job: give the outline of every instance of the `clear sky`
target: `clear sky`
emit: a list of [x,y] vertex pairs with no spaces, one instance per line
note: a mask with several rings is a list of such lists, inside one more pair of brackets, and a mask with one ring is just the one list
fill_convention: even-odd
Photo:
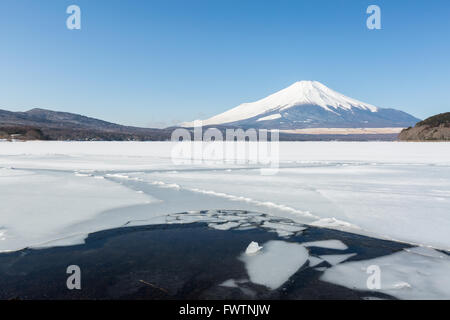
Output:
[[[23,111],[36,107],[78,113],[123,124],[158,127],[214,115],[242,103],[258,100],[299,80],[316,80],[343,94],[377,106],[398,108],[421,118],[450,110],[450,0],[415,1],[411,0],[368,1],[352,0],[162,0],[158,1],[144,0],[0,0],[0,109]],[[82,9],[81,30],[67,30],[66,25],[66,7],[74,3]],[[369,30],[366,26],[366,9],[371,3],[381,7],[382,30]]]

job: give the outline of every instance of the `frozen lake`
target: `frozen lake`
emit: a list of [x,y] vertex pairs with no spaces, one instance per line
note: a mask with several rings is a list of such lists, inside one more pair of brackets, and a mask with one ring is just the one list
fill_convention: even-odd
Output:
[[[176,144],[168,142],[1,142],[0,149],[0,252],[12,252],[26,248],[44,248],[82,244],[90,234],[103,230],[133,226],[169,225],[175,223],[207,223],[209,229],[224,231],[251,227],[234,216],[209,218],[202,213],[220,210],[242,210],[271,215],[271,221],[258,220],[259,227],[275,233],[277,237],[269,238],[259,256],[252,258],[235,256],[235,260],[245,264],[250,282],[275,290],[308,261],[310,266],[325,260],[329,268],[320,270],[322,281],[365,291],[366,269],[373,264],[382,266],[385,274],[385,286],[381,293],[400,298],[440,298],[449,296],[450,278],[446,272],[450,266],[449,255],[429,248],[450,250],[450,143],[352,142],[283,142],[278,145],[277,171],[270,175],[261,174],[265,165],[227,156],[221,161],[205,161],[205,156],[184,162],[182,156],[174,159],[173,151]],[[409,250],[379,256],[377,247],[369,247],[372,257],[353,256],[368,243],[357,244],[356,253],[349,252],[313,258],[307,244],[293,244],[291,239],[310,226],[329,228],[380,239],[393,240],[420,246]],[[260,268],[284,257],[290,258],[274,269],[271,279],[266,277],[266,270]],[[347,244],[332,241],[323,245],[339,250],[347,250]],[[292,223],[282,225],[273,223],[272,219],[289,219]],[[181,222],[174,214],[178,212],[188,212]],[[224,286],[237,284],[231,280]],[[287,239],[287,243],[276,239]]]
[[280,142],[279,147],[279,169],[275,175],[261,175],[259,164],[237,163],[232,157],[216,163],[175,164],[171,154],[175,144],[168,142],[1,142],[0,147],[0,251],[15,250],[70,236],[78,241],[89,232],[120,226],[128,220],[156,218],[167,214],[189,210],[226,209],[252,210],[291,219],[298,222],[339,229],[386,239],[396,240],[450,250],[450,143],[346,142]]
[[[411,245],[372,238],[330,229],[313,227],[296,223],[291,220],[254,212],[237,210],[210,210],[185,212],[166,215],[164,219],[138,220],[128,221],[123,227],[90,233],[83,244],[66,246],[59,240],[47,244],[48,248],[31,248],[0,254],[0,299],[285,299],[446,299],[450,298],[449,253]],[[82,290],[67,290],[65,269],[74,263],[82,269]],[[367,287],[368,271],[375,266],[381,269],[380,287]]]

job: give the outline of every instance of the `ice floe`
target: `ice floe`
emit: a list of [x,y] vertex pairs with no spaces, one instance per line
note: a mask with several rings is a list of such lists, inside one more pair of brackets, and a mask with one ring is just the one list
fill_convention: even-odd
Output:
[[304,247],[297,243],[292,243],[274,240],[276,241],[269,241],[263,245],[264,249],[259,252],[259,254],[250,256],[244,253],[240,258],[240,259],[245,262],[246,268],[250,278],[251,282],[263,285],[271,289],[276,289],[282,285],[296,272],[305,264],[309,256],[308,252]]
[[261,246],[259,246],[258,242],[256,242],[252,241],[248,246],[245,251],[245,254],[250,255],[254,255],[260,251],[263,247]]
[[236,222],[227,222],[225,223],[220,223],[222,224],[216,223],[210,223],[208,226],[214,229],[219,230],[229,230],[236,227],[240,226],[240,223]]
[[[347,262],[336,265],[326,270],[322,276],[321,280],[344,286],[349,288],[367,291],[373,290],[393,296],[400,299],[450,299],[450,256],[427,248],[413,248],[404,250],[390,255],[368,260]],[[375,266],[379,269],[380,288],[371,289],[367,286],[367,282],[371,274],[367,273],[370,266]]]
[[352,254],[347,254],[329,255],[321,255],[320,258],[326,261],[330,264],[332,265],[336,265],[345,261],[352,257],[356,255],[356,253],[350,253]]
[[308,260],[309,260],[309,267],[314,267],[322,263],[324,260],[314,256],[310,256]]
[[340,250],[344,250],[348,249],[347,245],[345,245],[342,241],[338,240],[322,240],[324,241],[320,241],[308,242],[302,243],[303,246],[308,247],[318,247],[323,248]]
[[281,237],[290,237],[306,229],[305,225],[296,223],[287,219],[282,219],[264,214],[260,213],[250,212],[238,210],[210,210],[208,211],[200,212],[196,211],[192,212],[186,212],[167,215],[166,223],[170,224],[179,223],[186,223],[203,222],[208,223],[208,227],[220,230],[229,230],[231,229],[246,230],[252,229],[256,227],[267,229],[268,231],[275,232]]
[[233,288],[237,288],[239,287],[237,283],[234,279],[230,279],[225,281],[222,283],[218,285],[220,286]]

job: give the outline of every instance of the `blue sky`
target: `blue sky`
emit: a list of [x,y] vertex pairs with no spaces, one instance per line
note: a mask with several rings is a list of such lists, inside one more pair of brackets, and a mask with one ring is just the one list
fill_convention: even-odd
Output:
[[[380,1],[338,0],[293,1],[235,0],[107,0],[1,0],[0,8],[0,109],[23,111],[36,107],[79,113],[123,124],[143,126],[167,126],[178,122],[208,117],[245,102],[258,100],[299,80],[317,80],[339,92],[377,106],[398,108],[421,118],[450,110],[450,2],[446,0],[415,1],[411,0]],[[73,3],[81,7],[82,14],[82,30],[66,29],[66,8]],[[371,3],[381,7],[382,30],[367,30],[365,10]]]

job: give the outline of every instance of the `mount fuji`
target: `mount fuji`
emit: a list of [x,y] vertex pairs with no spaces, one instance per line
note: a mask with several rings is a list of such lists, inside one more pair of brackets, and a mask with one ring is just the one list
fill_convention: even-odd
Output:
[[[256,102],[246,103],[240,105],[225,112],[202,121],[202,126],[210,126],[254,128],[281,129],[288,130],[310,128],[398,128],[412,126],[421,120],[405,112],[393,109],[381,108],[353,99],[335,91],[316,81],[299,81],[286,88]],[[193,127],[195,122],[185,122],[180,125],[186,127]]]

